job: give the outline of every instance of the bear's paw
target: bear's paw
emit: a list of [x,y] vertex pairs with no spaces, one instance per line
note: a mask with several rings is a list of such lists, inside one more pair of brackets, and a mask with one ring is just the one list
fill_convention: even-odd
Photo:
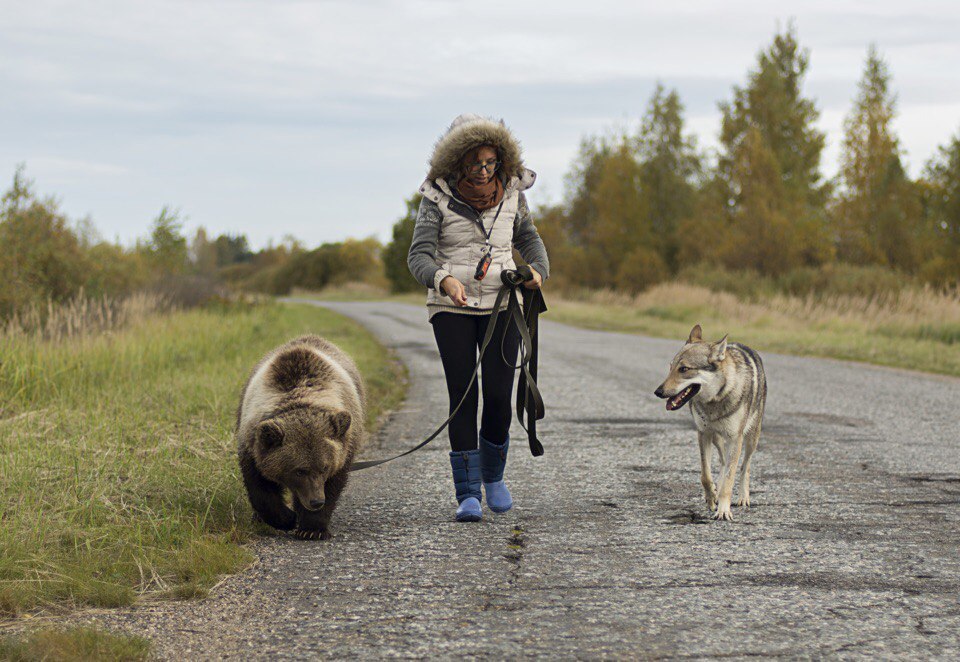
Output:
[[298,538],[304,540],[329,540],[332,536],[330,532],[326,529],[320,530],[307,530],[298,528],[292,531],[293,535]]

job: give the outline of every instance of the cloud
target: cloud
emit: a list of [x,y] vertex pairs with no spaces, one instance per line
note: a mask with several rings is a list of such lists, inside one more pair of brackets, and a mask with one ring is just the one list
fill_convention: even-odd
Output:
[[5,8],[0,33],[0,175],[25,160],[40,189],[57,194],[70,215],[90,214],[106,235],[130,240],[143,233],[162,204],[183,208],[192,227],[247,233],[255,246],[292,232],[311,244],[374,232],[386,239],[391,224],[422,177],[431,144],[454,116],[468,110],[505,118],[524,142],[529,161],[542,175],[532,201],[559,200],[564,176],[583,136],[637,122],[658,79],[679,91],[701,146],[714,146],[719,125],[718,101],[730,98],[732,85],[742,85],[760,50],[792,16],[812,59],[806,91],[817,99],[830,140],[824,166],[827,176],[835,169],[840,122],[854,95],[868,44],[876,41],[890,63],[902,113],[897,124],[914,173],[937,144],[955,131],[960,89],[960,8],[949,2],[809,1],[802,3],[696,0],[682,3],[594,1],[452,3],[441,0],[349,2],[190,1],[86,2],[35,0]]
[[31,165],[53,176],[93,176],[93,177],[122,175],[128,172],[127,168],[114,164],[40,156],[31,160]]

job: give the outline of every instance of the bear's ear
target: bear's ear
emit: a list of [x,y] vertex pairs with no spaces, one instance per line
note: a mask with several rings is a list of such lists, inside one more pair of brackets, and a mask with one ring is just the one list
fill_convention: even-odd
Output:
[[333,436],[340,439],[345,438],[348,429],[351,423],[352,419],[351,415],[345,411],[340,411],[330,415],[330,420],[333,431]]
[[690,333],[686,344],[691,344],[695,342],[700,342],[702,339],[702,331],[701,326],[698,324],[693,327]]
[[282,443],[284,436],[284,431],[276,421],[270,420],[260,424],[257,430],[257,437],[260,444],[266,449],[270,449],[278,446]]

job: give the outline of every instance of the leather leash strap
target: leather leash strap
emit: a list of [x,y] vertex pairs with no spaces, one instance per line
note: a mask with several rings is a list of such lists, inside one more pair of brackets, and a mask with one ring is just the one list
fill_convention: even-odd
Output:
[[[545,450],[536,435],[536,421],[544,417],[543,401],[536,383],[538,348],[538,314],[547,310],[540,290],[522,290],[523,302],[522,311],[514,292],[522,283],[533,279],[529,267],[521,266],[516,269],[502,272],[501,277],[503,285],[498,292],[487,328],[479,350],[479,355],[468,385],[461,399],[445,421],[425,439],[413,447],[395,456],[383,459],[358,462],[352,464],[349,471],[353,472],[384,464],[417,451],[432,441],[446,428],[465,401],[477,378],[482,360],[495,331],[504,298],[509,295],[510,299],[504,313],[508,319],[507,324],[515,323],[521,337],[521,361],[514,369],[521,370],[518,386],[516,404],[518,420],[527,433],[531,452],[534,456],[541,456]],[[503,354],[503,345],[501,341],[501,357]],[[527,419],[524,425],[524,411]]]

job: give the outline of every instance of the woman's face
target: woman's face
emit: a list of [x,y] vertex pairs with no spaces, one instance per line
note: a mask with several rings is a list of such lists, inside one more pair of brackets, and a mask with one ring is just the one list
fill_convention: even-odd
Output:
[[497,153],[495,149],[489,146],[485,146],[478,149],[473,156],[468,156],[465,160],[464,166],[465,170],[465,176],[472,184],[479,185],[485,184],[491,180],[494,175],[494,170],[497,159]]

